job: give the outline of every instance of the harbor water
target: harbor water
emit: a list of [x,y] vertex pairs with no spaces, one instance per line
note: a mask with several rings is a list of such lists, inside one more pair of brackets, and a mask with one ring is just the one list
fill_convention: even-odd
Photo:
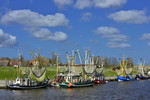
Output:
[[106,84],[95,85],[91,87],[77,88],[70,89],[54,87],[48,87],[43,89],[27,90],[14,90],[4,89],[0,89],[0,100],[149,100],[150,98],[150,80],[142,80],[144,81],[139,81],[121,82],[110,82]]

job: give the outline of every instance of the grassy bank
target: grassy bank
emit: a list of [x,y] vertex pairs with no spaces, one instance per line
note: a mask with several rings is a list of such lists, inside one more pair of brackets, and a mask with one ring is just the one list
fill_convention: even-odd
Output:
[[[13,67],[0,67],[0,80],[15,80],[17,76],[17,68]],[[55,69],[56,71],[56,67],[47,67],[47,77],[51,78],[50,79],[54,78],[54,76],[56,72]]]
[[117,76],[117,75],[116,71],[112,71],[112,67],[108,67],[110,68],[106,68],[105,67],[104,72],[105,77],[113,77]]
[[11,67],[0,67],[0,80],[6,80],[4,79],[8,80],[12,80],[16,78],[17,74],[17,68]]
[[[15,80],[15,79],[17,76],[17,68],[11,67],[0,67],[0,80]],[[104,68],[104,73],[105,77],[113,77],[117,76],[117,74],[114,70],[113,72],[111,67],[108,68]],[[48,78],[53,79],[56,74],[56,67],[47,67],[47,77],[50,77]],[[134,73],[133,74],[137,72],[133,71]]]

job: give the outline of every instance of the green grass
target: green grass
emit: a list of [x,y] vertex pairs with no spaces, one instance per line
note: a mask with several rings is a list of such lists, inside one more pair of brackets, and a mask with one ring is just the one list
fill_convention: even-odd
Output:
[[[17,76],[17,68],[11,67],[0,67],[0,80],[15,80]],[[54,79],[54,77],[56,74],[56,67],[47,67],[47,74],[46,72],[47,77],[51,78],[49,79]]]
[[[17,68],[11,67],[0,67],[0,80],[15,80],[15,79],[17,76]],[[118,74],[114,71],[112,71],[112,67],[108,67],[110,68],[104,68],[104,73],[105,77],[116,77],[117,75]],[[54,78],[56,74],[56,67],[47,67],[47,74],[46,72],[47,77],[51,78],[49,79],[54,79]],[[136,71],[133,71],[133,74],[136,74]]]
[[104,72],[105,77],[112,77],[117,76],[117,75],[116,71],[112,71],[112,67],[108,67],[110,68],[106,68],[105,67]]
[[14,80],[16,78],[17,74],[16,71],[17,73],[17,68],[11,67],[0,67],[0,80]]
[[47,75],[46,73],[47,77],[49,77],[50,79],[54,79],[54,78],[56,74],[56,67],[47,67]]

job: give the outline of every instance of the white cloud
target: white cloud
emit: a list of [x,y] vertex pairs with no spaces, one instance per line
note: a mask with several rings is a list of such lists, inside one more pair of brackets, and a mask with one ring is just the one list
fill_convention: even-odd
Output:
[[81,20],[84,21],[89,21],[91,19],[92,15],[92,13],[88,12],[86,12],[82,14],[82,16]]
[[18,43],[17,42],[16,37],[6,33],[5,34],[1,28],[0,31],[0,48],[5,48],[10,47],[17,46]]
[[52,33],[49,29],[45,28],[30,28],[32,29],[27,29],[32,35],[32,36],[41,40],[46,40],[44,41],[48,40],[61,41],[63,41],[67,39],[69,37],[64,33],[59,31],[53,32]]
[[117,34],[113,35],[108,35],[104,37],[110,39],[110,41],[116,42],[127,41],[128,39],[129,38],[125,35],[121,34]]
[[126,0],[74,0],[75,2],[74,4],[73,0],[54,0],[54,1],[58,7],[61,7],[67,5],[75,5],[73,6],[79,9],[83,9],[92,7],[101,8],[106,8],[115,7],[119,7],[126,3],[128,1]]
[[116,28],[104,26],[100,26],[102,27],[98,27],[94,32],[101,35],[102,37],[103,38],[108,40],[108,42],[107,46],[111,48],[121,48],[130,47],[130,45],[128,44],[122,43],[122,42],[128,41],[128,36],[121,34],[120,35],[120,31]]
[[91,7],[93,5],[93,1],[91,0],[77,0],[75,4],[75,7],[79,9],[82,9]]
[[95,33],[100,34],[106,35],[109,34],[114,34],[119,33],[121,32],[117,29],[112,27],[102,26],[98,28],[95,30]]
[[94,4],[95,7],[104,8],[117,7],[119,7],[127,2],[127,0],[93,0]]
[[45,16],[36,12],[33,12],[29,10],[13,10],[15,11],[11,11],[7,13],[3,16],[2,16],[0,20],[0,24],[20,24],[26,27],[28,27],[29,28],[24,28],[28,31],[33,35],[33,37],[43,40],[47,40],[62,41],[68,38],[67,34],[64,33],[59,31],[55,32],[51,32],[48,28],[42,28],[45,27],[51,27],[64,26],[68,25],[69,20],[65,17],[65,15],[61,13],[57,13],[53,15],[47,15]]
[[59,8],[63,8],[64,6],[71,5],[73,2],[73,0],[54,0],[54,2]]
[[132,23],[135,24],[142,24],[148,22],[150,20],[150,16],[146,16],[145,12],[142,10],[130,10],[126,11],[121,11],[110,14],[108,17],[118,22]]
[[141,38],[143,40],[150,40],[150,33],[145,33],[147,34],[143,34]]
[[130,47],[130,45],[125,43],[112,42],[108,42],[107,45],[107,47],[112,48],[125,48]]
[[141,39],[143,40],[147,40],[148,42],[148,46],[150,46],[150,33],[146,33],[142,35]]
[[0,23],[3,24],[15,23],[24,25],[29,26],[46,26],[50,27],[63,26],[67,25],[69,21],[68,20],[65,16],[65,15],[61,13],[57,13],[54,15],[47,15],[45,16],[36,12],[33,12],[29,10],[13,10],[15,11],[11,11],[7,13],[3,16],[2,17],[0,20]]

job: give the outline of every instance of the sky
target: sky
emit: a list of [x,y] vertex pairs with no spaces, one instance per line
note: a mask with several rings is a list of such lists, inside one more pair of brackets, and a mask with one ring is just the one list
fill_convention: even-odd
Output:
[[136,64],[141,57],[146,60],[146,64],[150,64],[150,5],[149,7],[150,1],[148,0],[0,0],[0,57],[5,57],[16,58],[19,51],[27,59],[31,59],[30,50],[35,50],[40,49],[41,54],[42,56],[51,57],[52,52],[56,53],[64,59],[65,59],[65,52],[69,52],[71,54],[72,50],[79,50],[83,55],[85,50],[90,50],[93,56],[98,56],[111,57],[115,57],[118,59],[123,56],[128,57],[132,57]]

